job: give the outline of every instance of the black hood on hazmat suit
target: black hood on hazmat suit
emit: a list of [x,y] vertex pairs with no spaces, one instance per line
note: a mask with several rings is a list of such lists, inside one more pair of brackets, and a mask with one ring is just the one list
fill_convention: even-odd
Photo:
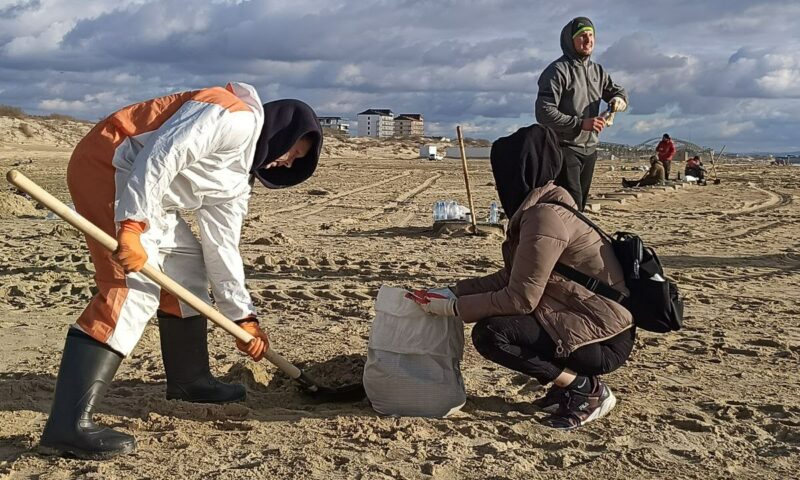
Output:
[[573,35],[580,30],[586,27],[590,27],[594,32],[594,26],[591,20],[586,17],[576,17],[563,27],[560,38],[561,49],[564,55],[573,60],[583,60],[590,57],[584,57],[578,54],[574,47],[573,40]]
[[558,176],[562,165],[562,154],[555,131],[542,125],[535,124],[521,129],[508,136],[500,138],[493,143],[490,155],[492,171],[500,200],[507,217],[511,218],[533,189],[544,186]]
[[[308,179],[316,169],[321,151],[323,138],[321,127],[312,108],[302,101],[291,99],[274,101],[264,104],[264,121],[261,133],[257,142],[251,173],[255,175],[262,184],[269,188],[284,188],[296,185]],[[264,168],[270,163],[288,151],[296,141],[306,134],[311,134],[314,140],[313,144],[306,156],[295,160],[291,168],[284,167]]]

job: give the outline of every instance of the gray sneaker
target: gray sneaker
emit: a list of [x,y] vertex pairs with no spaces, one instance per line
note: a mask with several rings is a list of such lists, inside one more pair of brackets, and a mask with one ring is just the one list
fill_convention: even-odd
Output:
[[566,400],[556,412],[541,420],[542,425],[561,430],[569,430],[580,427],[609,413],[616,406],[616,398],[608,387],[597,378],[595,387],[591,394],[583,394],[570,390],[565,391]]

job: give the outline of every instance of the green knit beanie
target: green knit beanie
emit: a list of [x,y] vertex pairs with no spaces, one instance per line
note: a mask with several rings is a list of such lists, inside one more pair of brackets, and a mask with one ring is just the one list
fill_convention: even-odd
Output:
[[572,38],[575,38],[584,32],[589,31],[594,32],[594,26],[592,22],[589,18],[585,17],[578,17],[572,20]]

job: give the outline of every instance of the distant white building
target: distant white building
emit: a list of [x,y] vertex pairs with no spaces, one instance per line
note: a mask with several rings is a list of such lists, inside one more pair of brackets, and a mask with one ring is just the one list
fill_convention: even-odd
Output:
[[317,117],[320,124],[322,128],[327,128],[344,132],[345,133],[349,133],[349,123],[347,123],[340,117]]
[[422,114],[399,114],[394,119],[394,135],[399,137],[420,136],[424,135],[424,120]]
[[362,112],[357,115],[358,125],[358,136],[382,137],[392,137],[394,134],[394,119],[392,111],[388,109],[369,109]]

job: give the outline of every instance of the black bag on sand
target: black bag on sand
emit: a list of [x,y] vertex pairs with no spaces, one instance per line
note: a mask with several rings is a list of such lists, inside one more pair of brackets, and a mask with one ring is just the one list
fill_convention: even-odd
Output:
[[622,267],[625,278],[625,283],[630,292],[630,296],[626,297],[605,283],[559,262],[555,268],[556,272],[596,293],[618,302],[627,308],[633,314],[635,326],[651,332],[662,333],[679,330],[682,326],[684,305],[676,284],[665,277],[662,265],[656,253],[651,247],[647,247],[638,235],[626,232],[617,232],[612,237],[580,212],[569,205],[561,202],[553,201],[547,203],[558,205],[570,211],[598,232],[601,236],[609,241]]

